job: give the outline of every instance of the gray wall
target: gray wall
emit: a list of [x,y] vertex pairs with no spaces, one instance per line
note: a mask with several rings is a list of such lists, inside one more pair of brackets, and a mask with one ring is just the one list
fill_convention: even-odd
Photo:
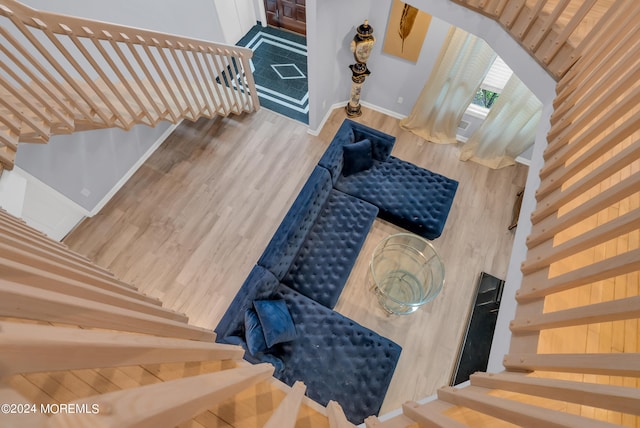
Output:
[[[367,79],[362,89],[361,100],[401,115],[407,115],[411,109],[434,64],[450,25],[443,21],[434,17],[429,28],[418,62],[414,63],[382,52],[382,47],[392,0],[364,0],[352,1],[328,0],[307,0],[309,66],[310,104],[310,129],[316,130],[331,105],[348,100],[351,84],[351,73],[347,66],[355,62],[349,46],[358,26],[367,18],[373,28],[377,41],[367,64],[372,73]],[[399,97],[403,98],[403,103],[396,103]],[[310,12],[314,13],[316,21],[310,16]]]
[[48,144],[21,144],[17,154],[16,165],[87,210],[91,212],[136,163],[140,158],[171,125],[167,122],[161,122],[154,129],[140,124],[128,132],[117,128],[92,131],[78,132],[71,135],[53,136]]
[[42,10],[131,26],[220,42],[224,40],[218,17],[213,0],[107,0],[24,0],[23,3],[31,7]]
[[[154,128],[138,125],[128,132],[116,128],[75,133],[70,135],[54,136],[48,145],[22,144],[18,150],[16,164],[23,169],[90,212],[112,189],[136,163],[140,158],[171,125],[163,121]],[[213,0],[191,0],[187,2],[176,0],[58,0],[54,2],[47,0],[24,0],[25,5],[38,9],[166,32],[215,41],[222,41],[223,37]]]

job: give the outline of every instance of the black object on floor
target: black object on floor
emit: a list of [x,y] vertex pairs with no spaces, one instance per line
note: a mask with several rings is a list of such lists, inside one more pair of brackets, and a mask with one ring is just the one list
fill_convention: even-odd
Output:
[[268,109],[308,124],[308,114],[309,106],[308,95],[307,50],[305,37],[278,29],[256,25],[236,44],[252,49],[254,55],[251,61],[253,74],[259,99],[262,106]]
[[470,375],[478,371],[486,371],[501,299],[504,285],[504,281],[483,272],[480,276],[477,288],[476,298],[468,324],[464,340],[459,355],[455,371],[450,384],[457,385],[468,380]]

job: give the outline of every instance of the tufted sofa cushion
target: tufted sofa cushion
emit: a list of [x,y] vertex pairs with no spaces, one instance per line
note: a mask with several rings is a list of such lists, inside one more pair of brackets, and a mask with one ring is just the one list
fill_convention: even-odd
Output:
[[331,308],[335,306],[371,226],[378,212],[376,207],[364,201],[338,191],[332,190],[315,223],[310,230],[288,272],[282,280],[283,283],[325,306]]
[[308,233],[314,224],[322,208],[332,189],[332,183],[330,175],[326,169],[316,166],[314,170],[290,208],[259,260],[258,264],[272,272],[280,281],[289,269]]
[[343,167],[343,146],[349,144],[367,139],[371,140],[372,146],[372,155],[375,160],[384,161],[389,157],[395,143],[395,137],[358,123],[348,119],[345,119],[325,152],[317,164],[329,170],[334,185],[341,175]]
[[324,307],[282,284],[276,291],[274,298],[281,298],[285,300],[298,331],[298,338],[290,342],[277,345],[278,350],[275,354],[284,362],[284,369],[276,377],[291,386],[297,380],[302,380],[307,386],[307,396],[317,402],[325,406],[330,399],[339,402],[343,408],[348,419],[355,424],[362,423],[365,417],[379,413],[383,401],[401,352],[400,346],[338,313]]
[[369,169],[347,177],[341,176],[335,184],[335,188],[355,197],[368,201],[379,208],[379,217],[424,237],[428,239],[434,239],[440,236],[447,218],[458,186],[458,182],[410,163],[391,156],[386,162],[374,161],[374,165]]

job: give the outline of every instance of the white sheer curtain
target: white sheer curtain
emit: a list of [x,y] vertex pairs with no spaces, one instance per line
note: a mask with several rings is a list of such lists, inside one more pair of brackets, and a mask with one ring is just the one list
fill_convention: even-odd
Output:
[[453,27],[449,33],[432,72],[409,116],[400,122],[401,127],[408,130],[425,139],[437,143],[456,143],[456,131],[466,109],[471,102],[496,56],[495,52],[481,39],[458,28]]
[[515,158],[522,153],[533,144],[542,109],[542,104],[532,92],[514,74],[507,83],[497,100],[490,110],[483,124],[472,134],[460,152],[460,159],[464,161],[470,160],[495,169],[515,164]]

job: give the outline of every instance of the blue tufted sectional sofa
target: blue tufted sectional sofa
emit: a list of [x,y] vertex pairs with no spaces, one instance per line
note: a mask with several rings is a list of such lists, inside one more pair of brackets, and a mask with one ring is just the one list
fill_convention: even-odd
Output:
[[[275,376],[291,386],[296,380],[304,381],[310,398],[324,405],[330,400],[339,401],[351,423],[359,424],[368,416],[379,412],[401,351],[398,345],[332,310],[336,304],[374,219],[378,216],[429,239],[440,236],[457,188],[457,182],[390,156],[396,138],[346,119],[305,184],[262,255],[242,286],[216,328],[217,341],[245,347],[245,359],[251,362],[270,362],[276,367]],[[284,300],[295,328],[295,337],[252,354],[248,343],[247,313],[253,311],[254,301],[272,301]],[[365,169],[344,176],[344,146],[369,139],[369,159]]]

